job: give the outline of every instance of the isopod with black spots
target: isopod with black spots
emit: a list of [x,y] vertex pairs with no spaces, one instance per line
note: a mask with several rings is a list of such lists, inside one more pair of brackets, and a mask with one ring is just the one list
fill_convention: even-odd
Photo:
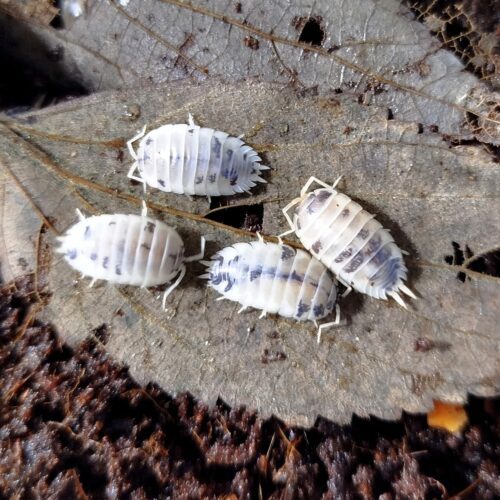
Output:
[[[378,299],[385,299],[391,295],[402,307],[407,307],[399,292],[416,299],[415,294],[403,283],[407,276],[407,269],[404,262],[402,252],[388,231],[368,212],[346,195],[338,192],[335,188],[340,179],[331,186],[312,176],[301,190],[300,196],[289,203],[283,210],[291,229],[280,236],[295,233],[305,247],[328,268],[336,274],[339,281],[348,287]],[[307,192],[313,182],[320,184],[322,188]],[[295,206],[293,218],[287,212]]]
[[66,261],[84,276],[92,277],[89,287],[100,279],[119,284],[149,287],[174,282],[163,294],[162,306],[165,307],[167,297],[179,284],[185,275],[186,269],[185,262],[203,259],[205,242],[202,236],[200,253],[186,258],[184,254],[184,243],[177,231],[161,221],[148,217],[145,203],[140,215],[130,214],[106,214],[86,217],[77,209],[79,221],[68,229],[66,233],[58,239],[61,244],[57,251],[63,254]]
[[[261,171],[270,169],[260,163],[261,159],[254,149],[242,141],[241,137],[233,137],[224,132],[208,128],[197,126],[189,114],[188,124],[166,124],[145,134],[146,128],[127,142],[128,151],[135,160],[128,173],[128,177],[141,183],[161,190],[181,194],[208,196],[227,196],[247,192],[259,182],[266,182],[260,175]],[[136,153],[132,145],[136,140],[140,140]],[[137,169],[138,175],[134,175]]]
[[211,261],[202,261],[207,267],[207,273],[200,277],[208,279],[208,285],[223,295],[216,300],[227,299],[238,302],[242,305],[240,312],[250,307],[262,310],[260,317],[264,317],[268,312],[301,321],[311,320],[318,326],[317,321],[324,318],[336,309],[336,319],[332,322],[322,324],[318,328],[317,338],[319,344],[322,330],[334,324],[339,324],[339,309],[336,303],[337,289],[334,279],[322,263],[303,250],[296,250],[288,245],[264,242],[259,234],[259,241],[248,243],[240,242],[219,251],[213,256]]

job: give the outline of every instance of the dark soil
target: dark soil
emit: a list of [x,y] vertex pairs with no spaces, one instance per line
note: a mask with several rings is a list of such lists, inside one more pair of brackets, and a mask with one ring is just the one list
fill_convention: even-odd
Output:
[[141,387],[92,340],[84,342],[74,353],[60,341],[50,326],[38,322],[32,313],[38,304],[28,277],[0,289],[0,498],[374,498],[442,498],[462,492],[462,497],[496,498],[500,496],[500,447],[499,400],[471,399],[468,404],[469,424],[460,436],[429,428],[424,415],[405,415],[398,423],[354,418],[350,426],[341,426],[321,419],[310,429],[291,428],[276,419],[262,420],[255,412],[242,407],[230,408],[221,401],[211,408],[187,394],[172,397],[155,386]]

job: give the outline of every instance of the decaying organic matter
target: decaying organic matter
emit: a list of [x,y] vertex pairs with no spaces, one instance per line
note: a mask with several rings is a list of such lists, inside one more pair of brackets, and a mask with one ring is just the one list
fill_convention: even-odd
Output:
[[72,352],[49,327],[31,314],[37,305],[35,285],[31,277],[25,277],[0,288],[0,496],[87,498],[186,498],[281,498],[288,495],[297,498],[377,497],[381,495],[446,498],[464,491],[486,500],[500,495],[498,402],[472,399],[468,406],[470,423],[460,435],[428,428],[424,415],[415,416],[405,415],[398,423],[354,418],[350,425],[341,426],[320,418],[311,428],[290,427],[275,418],[264,420],[255,412],[240,406],[231,408],[222,401],[208,407],[187,394],[169,395],[153,384],[143,388],[131,378],[126,368],[113,362],[101,342],[105,342],[104,325]]

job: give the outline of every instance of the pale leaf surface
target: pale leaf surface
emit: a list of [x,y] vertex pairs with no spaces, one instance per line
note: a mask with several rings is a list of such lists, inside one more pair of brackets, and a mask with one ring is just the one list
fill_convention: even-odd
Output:
[[[125,176],[131,161],[125,149],[123,162],[119,147],[143,125],[185,122],[189,110],[199,123],[237,135],[243,133],[273,169],[265,173],[269,182],[253,194],[231,198],[227,212],[235,205],[264,204],[264,235],[275,235],[287,228],[280,209],[295,196],[311,174],[332,182],[342,174],[340,189],[364,205],[390,230],[401,247],[409,251],[409,284],[420,297],[405,311],[394,303],[374,300],[352,292],[341,304],[346,324],[326,334],[320,347],[315,343],[315,326],[274,316],[258,320],[258,310],[237,315],[238,304],[225,301],[215,302],[216,294],[195,277],[203,271],[200,264],[191,263],[185,280],[169,299],[167,311],[160,310],[160,292],[102,283],[90,289],[66,263],[53,256],[47,279],[51,295],[45,315],[73,345],[104,323],[111,333],[105,349],[128,365],[140,381],[154,380],[170,392],[187,390],[209,402],[220,396],[230,404],[245,404],[295,423],[310,424],[318,414],[339,421],[348,421],[352,413],[396,418],[401,410],[424,411],[431,407],[433,398],[459,402],[468,394],[495,395],[499,388],[499,331],[500,279],[447,264],[443,258],[453,252],[452,240],[469,246],[477,255],[499,247],[500,214],[498,168],[484,149],[470,146],[450,147],[437,133],[420,133],[415,123],[387,119],[385,108],[363,105],[344,95],[303,96],[283,86],[252,82],[238,85],[180,85],[98,94],[3,122],[0,138],[0,164],[3,177],[1,235],[3,274],[10,277],[32,270],[43,284],[38,234],[44,217],[59,233],[76,221],[75,207],[87,213],[138,213],[143,187],[132,185]],[[152,191],[146,196],[153,215],[177,227],[186,242],[188,255],[198,251],[200,234],[209,236],[208,256],[227,245],[254,238],[253,234],[203,218],[209,210],[208,200]],[[415,341],[423,336],[437,345],[428,352],[416,352]],[[140,118],[130,122],[130,109],[140,110]],[[464,283],[456,277],[458,270],[467,273]],[[52,230],[42,237],[54,244]]]

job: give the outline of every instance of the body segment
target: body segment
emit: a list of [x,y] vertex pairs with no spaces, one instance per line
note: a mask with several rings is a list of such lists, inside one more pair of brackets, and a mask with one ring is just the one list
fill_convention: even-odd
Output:
[[80,221],[70,227],[62,237],[58,238],[61,244],[57,251],[64,254],[65,259],[73,268],[92,279],[91,286],[98,278],[118,284],[148,287],[169,283],[177,277],[176,281],[166,290],[163,299],[163,307],[169,293],[179,284],[185,273],[185,262],[203,257],[204,239],[200,255],[184,258],[184,243],[175,229],[160,221],[146,216],[146,207],[141,215],[127,214],[105,214],[86,218],[79,213]]
[[[302,191],[301,196],[288,205],[284,210],[285,215],[291,226],[303,245],[318,259],[338,276],[340,281],[360,292],[378,299],[386,299],[390,295],[401,304],[405,305],[398,293],[400,291],[410,296],[415,297],[403,282],[406,278],[407,272],[401,251],[387,230],[357,203],[345,195],[328,186],[306,193],[311,180]],[[293,220],[286,211],[296,204]],[[325,184],[312,177],[312,181]]]
[[212,261],[207,263],[208,267],[206,276],[209,285],[228,299],[242,304],[242,310],[251,307],[262,310],[262,316],[269,312],[301,321],[309,320],[314,322],[327,316],[336,308],[336,288],[334,280],[326,268],[318,261],[302,250],[296,250],[286,245],[259,241],[250,243],[237,243],[220,251],[212,257]]
[[[143,132],[128,142],[129,150],[135,161],[129,173],[129,177],[152,187],[168,192],[192,195],[217,196],[248,192],[258,182],[265,182],[259,175],[261,171],[269,168],[260,164],[261,160],[257,153],[239,138],[230,136],[227,133],[195,125],[190,116],[189,124],[167,124],[147,133]],[[132,142],[141,139],[136,153],[132,147]],[[136,169],[139,176],[132,175]]]

